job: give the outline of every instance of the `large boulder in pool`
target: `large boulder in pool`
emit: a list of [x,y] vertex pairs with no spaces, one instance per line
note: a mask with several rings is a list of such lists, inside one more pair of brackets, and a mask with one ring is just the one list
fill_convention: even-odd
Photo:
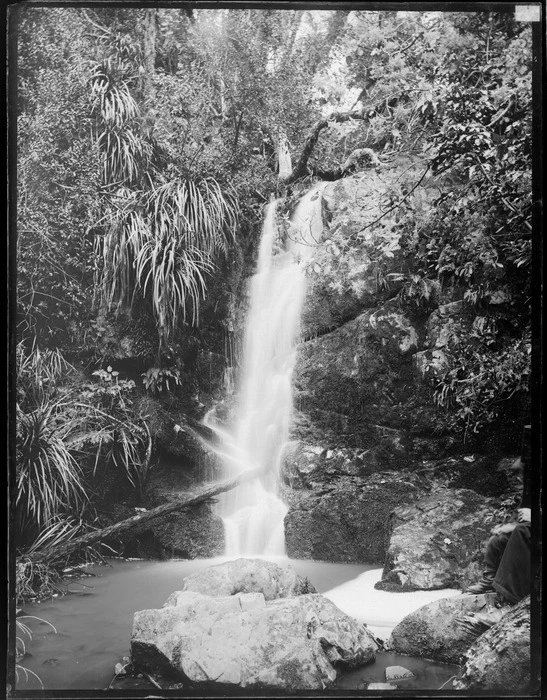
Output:
[[485,546],[490,536],[494,506],[493,501],[469,489],[441,488],[413,504],[396,508],[391,517],[392,531],[381,583],[377,584],[377,588],[410,590],[423,589],[464,588],[479,576]]
[[172,596],[162,609],[136,612],[134,618],[131,645],[132,662],[136,668],[166,676],[195,688],[229,691],[239,688],[254,689],[274,689],[279,691],[314,690],[320,691],[332,685],[342,670],[355,668],[375,660],[376,643],[365,627],[346,615],[327,599],[317,593],[267,601],[262,593],[241,593],[231,596],[214,597],[193,591],[184,591]]
[[339,477],[331,483],[323,482],[318,490],[293,493],[293,501],[285,518],[285,537],[288,556],[293,558],[310,559],[335,562],[380,564],[384,561],[389,542],[390,530],[390,514],[396,506],[416,500],[422,493],[419,486],[411,476],[394,472],[379,472],[366,478],[356,477]]
[[397,653],[453,664],[460,664],[463,656],[476,639],[476,635],[462,622],[465,617],[478,613],[488,617],[501,618],[508,608],[499,609],[495,607],[495,594],[482,594],[480,595],[460,595],[435,601],[424,606],[403,618],[394,628],[388,642],[389,649]]
[[259,559],[240,558],[209,567],[185,578],[181,590],[172,594],[166,605],[175,605],[179,595],[184,591],[190,591],[197,592],[211,596],[230,596],[241,593],[261,593],[267,601],[279,598],[293,597],[307,593],[316,593],[316,590],[307,578],[301,578],[290,565],[281,566],[275,563]]
[[467,651],[465,655],[462,674],[454,683],[454,689],[481,693],[486,692],[499,691],[503,693],[528,693],[531,689],[531,673],[530,658],[531,654],[530,635],[530,596],[528,596],[511,608],[501,620],[481,635]]

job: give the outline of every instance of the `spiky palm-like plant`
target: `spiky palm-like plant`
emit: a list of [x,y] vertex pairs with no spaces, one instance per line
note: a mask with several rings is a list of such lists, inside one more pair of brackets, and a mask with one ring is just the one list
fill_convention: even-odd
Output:
[[[16,516],[22,531],[26,529],[41,528],[61,512],[79,512],[87,500],[81,470],[63,440],[63,434],[70,429],[66,401],[58,399],[46,401],[27,414],[18,408],[16,417],[17,449],[16,480]],[[59,420],[62,415],[62,426]]]
[[134,131],[127,127],[107,126],[99,136],[98,145],[103,157],[103,179],[107,184],[128,182],[133,183],[137,181],[140,171],[140,162],[149,156],[150,150]]
[[155,230],[163,231],[166,227],[185,244],[194,246],[207,254],[215,254],[219,252],[226,252],[229,241],[233,239],[235,227],[237,223],[237,201],[233,193],[223,191],[214,178],[209,177],[195,182],[189,179],[182,179],[169,182],[152,190],[147,199],[148,214]]
[[20,342],[16,349],[16,363],[18,404],[26,408],[33,408],[41,404],[56,391],[59,380],[74,371],[74,367],[65,359],[58,348],[41,350],[35,342],[30,352],[25,350],[24,344]]
[[237,220],[237,201],[231,193],[223,193],[218,183],[212,177],[195,182],[186,178],[167,183],[151,191],[147,198],[146,208],[151,236],[139,252],[136,269],[139,284],[152,303],[161,339],[166,341],[175,327],[179,315],[186,319],[188,306],[191,312],[191,321],[194,325],[198,321],[199,300],[206,292],[205,276],[214,270],[213,257],[220,253],[225,253],[233,236]]
[[183,318],[187,317],[187,307],[190,306],[192,322],[194,325],[198,318],[199,300],[205,293],[206,288],[204,275],[215,268],[206,254],[194,246],[185,246],[181,240],[164,229],[164,234],[151,237],[140,250],[136,263],[137,278],[145,296],[150,299],[157,324],[161,342],[166,344],[175,327],[180,311]]
[[115,67],[109,58],[96,67],[91,79],[91,92],[92,112],[97,115],[101,130],[97,138],[97,145],[102,156],[104,184],[108,185],[125,183],[130,184],[136,183],[142,170],[143,163],[147,163],[151,153],[150,145],[140,137],[138,120],[139,109],[120,70]]
[[150,232],[140,207],[137,195],[127,188],[123,187],[118,190],[113,198],[113,205],[106,217],[107,222],[104,236],[95,238],[95,254],[99,263],[95,280],[96,298],[103,314],[110,309],[117,311],[123,306],[131,306],[136,286],[135,262],[143,245],[150,237]]
[[105,184],[111,186],[105,236],[97,240],[96,250],[100,271],[96,284],[100,299],[99,306],[102,313],[112,310],[118,312],[124,306],[131,307],[137,288],[150,304],[157,324],[161,345],[166,344],[180,317],[197,323],[200,298],[205,295],[205,276],[214,270],[214,256],[226,252],[237,222],[237,200],[233,192],[223,191],[214,178],[204,178],[198,181],[181,177],[155,186],[149,169],[151,150],[150,142],[140,132],[138,107],[130,92],[123,68],[108,59],[97,66],[91,80],[92,111],[96,114],[100,132],[97,141],[103,160],[103,176]]
[[98,243],[97,251],[102,261],[100,285],[102,309],[118,311],[123,305],[131,306],[137,288],[150,303],[157,325],[161,343],[167,343],[179,318],[190,318],[192,324],[196,324],[199,316],[199,302],[206,292],[206,276],[214,271],[214,257],[225,252],[233,236],[237,220],[237,201],[234,194],[223,192],[215,179],[209,178],[196,182],[183,179],[168,183],[153,189],[145,195],[140,207],[138,196],[126,189],[119,191],[116,206],[112,211],[106,235]]

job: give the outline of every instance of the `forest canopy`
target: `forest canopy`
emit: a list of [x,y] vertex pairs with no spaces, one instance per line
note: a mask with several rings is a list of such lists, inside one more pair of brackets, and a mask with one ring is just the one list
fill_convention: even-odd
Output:
[[[476,318],[471,329],[461,328],[465,341],[436,387],[435,401],[446,410],[435,429],[469,434],[491,426],[514,398],[528,394],[531,362],[532,168],[532,42],[530,25],[504,10],[488,12],[325,10],[144,8],[18,5],[10,16],[10,30],[17,38],[17,142],[16,311],[18,444],[21,522],[30,539],[59,512],[85,512],[84,463],[98,465],[98,453],[122,465],[136,487],[144,480],[150,459],[151,439],[145,421],[131,409],[134,380],[122,379],[104,358],[112,322],[128,323],[138,340],[144,389],[169,391],[183,384],[182,357],[198,348],[223,353],[224,336],[215,330],[228,324],[230,295],[252,268],[264,204],[273,196],[292,201],[316,180],[344,178],[363,154],[380,164],[410,157],[430,177],[444,178],[432,213],[422,217],[408,207],[408,196],[422,180],[405,182],[389,205],[400,213],[399,227],[408,265],[401,275],[398,299],[406,312],[419,316],[433,305],[436,289],[450,287]],[[95,369],[96,380],[75,391],[58,388],[79,362]],[[50,492],[37,493],[36,449],[42,450],[42,464],[51,471]]]
[[[43,342],[63,342],[104,314],[132,303],[153,315],[164,342],[179,320],[194,321],[213,265],[234,244],[237,218],[240,230],[260,215],[260,207],[278,187],[280,149],[298,166],[299,180],[318,171],[335,171],[356,148],[371,148],[381,156],[409,153],[425,158],[435,173],[450,169],[466,186],[446,195],[443,208],[477,218],[488,233],[482,254],[504,266],[524,301],[529,269],[531,225],[531,27],[504,13],[142,9],[31,7],[18,7],[16,25],[18,36],[18,332],[28,342],[38,331]],[[482,259],[445,261],[437,272],[470,281],[469,298],[487,302],[489,286],[497,279],[496,265]],[[307,158],[300,157],[311,136],[315,138]],[[174,269],[167,266],[164,250],[171,250]],[[151,284],[150,270],[165,294]],[[177,220],[168,233],[166,221]]]

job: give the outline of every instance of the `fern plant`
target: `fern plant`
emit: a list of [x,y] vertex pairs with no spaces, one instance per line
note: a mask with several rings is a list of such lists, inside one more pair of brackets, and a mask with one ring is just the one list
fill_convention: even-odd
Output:
[[176,367],[172,368],[168,368],[152,367],[142,374],[144,387],[146,391],[155,394],[162,392],[165,387],[169,392],[171,389],[171,382],[176,386],[180,385],[181,381],[180,376],[180,372]]

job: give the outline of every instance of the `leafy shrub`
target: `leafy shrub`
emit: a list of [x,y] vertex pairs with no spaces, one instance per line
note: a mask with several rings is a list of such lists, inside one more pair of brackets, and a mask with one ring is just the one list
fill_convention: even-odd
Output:
[[131,395],[135,387],[135,381],[120,379],[117,371],[109,366],[104,370],[96,370],[93,374],[99,381],[84,384],[74,408],[79,412],[81,424],[78,433],[71,438],[71,449],[78,450],[83,457],[91,457],[94,463],[92,476],[97,479],[99,472],[112,466],[120,468],[141,498],[150,463],[152,451],[152,439],[145,417],[135,417]]
[[180,372],[177,368],[166,368],[152,367],[142,374],[143,380],[143,384],[147,392],[154,394],[161,392],[165,389],[171,391],[170,383],[177,387],[181,383]]
[[520,339],[506,344],[496,352],[486,347],[472,347],[468,345],[459,348],[458,354],[450,357],[451,367],[441,380],[435,392],[435,399],[438,405],[448,410],[444,419],[444,427],[455,432],[464,431],[464,438],[470,433],[477,433],[486,426],[495,422],[507,410],[507,404],[513,396],[529,392],[531,346],[529,340]]

